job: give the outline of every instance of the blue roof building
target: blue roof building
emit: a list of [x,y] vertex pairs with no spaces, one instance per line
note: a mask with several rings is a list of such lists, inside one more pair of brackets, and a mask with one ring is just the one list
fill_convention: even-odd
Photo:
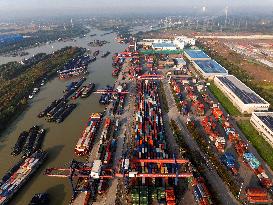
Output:
[[189,61],[202,60],[210,60],[211,58],[205,53],[201,50],[188,49],[184,51],[184,55],[186,56]]
[[197,60],[193,61],[193,64],[196,69],[201,73],[204,78],[212,78],[217,75],[228,75],[228,71],[214,60],[210,60],[212,59],[208,60]]

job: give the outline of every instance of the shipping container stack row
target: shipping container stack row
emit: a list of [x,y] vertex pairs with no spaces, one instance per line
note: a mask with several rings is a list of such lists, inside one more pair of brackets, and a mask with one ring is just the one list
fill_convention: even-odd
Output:
[[[128,63],[126,70],[125,68],[122,74],[123,79],[125,79],[125,72],[128,72],[130,78],[132,79],[140,75],[142,69],[141,69],[140,65],[139,54],[136,52],[131,52],[123,51],[125,52],[117,53],[117,54],[113,56],[113,68],[112,75],[115,77],[117,77],[122,69],[124,65],[125,61]],[[127,59],[127,61],[125,60]]]
[[172,79],[170,82],[170,83],[175,94],[181,106],[181,110],[180,110],[183,114],[184,115],[189,115],[190,111],[194,114],[199,116],[203,116],[205,113],[205,108],[204,104],[200,101],[199,97],[195,94],[195,91],[193,87],[188,84],[190,82],[183,84],[182,82]]
[[117,93],[113,95],[112,98],[112,104],[113,108],[112,111],[114,115],[117,114],[117,115],[121,115],[123,111],[125,103],[125,95],[123,94]]
[[[133,134],[134,142],[133,158],[138,159],[163,159],[169,158],[166,152],[166,141],[163,127],[163,123],[159,98],[158,83],[154,81],[137,81],[136,109],[134,123],[134,130]],[[171,180],[159,178],[142,178],[139,180],[131,180],[132,190],[131,195],[133,204],[151,204],[154,200],[158,203],[164,201],[165,204],[175,204],[175,196],[172,188],[173,184]],[[175,173],[175,167],[173,164],[147,163],[141,162],[131,165],[131,170],[140,173],[160,174],[165,173]],[[159,195],[154,193],[160,193]]]
[[210,194],[204,182],[204,179],[201,177],[196,177],[198,178],[194,178],[192,182],[193,192],[195,200],[196,201],[198,205],[208,205],[212,204],[211,199],[211,198]]
[[221,137],[219,133],[216,129],[216,123],[213,121],[212,117],[206,116],[201,122],[202,127],[203,127],[205,132],[209,138],[214,144],[217,149],[220,153],[224,153],[225,149],[226,141],[224,137]]
[[248,200],[249,204],[271,204],[272,202],[272,200],[270,198],[266,189],[254,188],[249,188],[249,190],[248,188],[246,192],[247,198],[247,202]]

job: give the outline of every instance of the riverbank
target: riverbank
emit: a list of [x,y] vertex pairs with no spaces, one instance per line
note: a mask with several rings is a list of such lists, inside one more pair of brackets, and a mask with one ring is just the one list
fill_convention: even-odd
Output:
[[8,78],[4,78],[3,75],[6,70],[4,69],[5,65],[3,66],[3,70],[0,71],[0,85],[1,83],[0,90],[1,97],[0,100],[0,132],[4,130],[7,126],[7,125],[11,123],[15,116],[22,112],[26,108],[28,104],[28,96],[33,88],[39,85],[42,79],[46,78],[48,80],[57,75],[56,71],[61,67],[70,59],[75,57],[85,51],[78,48],[67,47],[54,53],[49,55],[44,59],[35,63],[31,66],[26,68],[20,72],[19,69],[12,71],[16,68],[10,67],[9,69],[9,73],[16,72],[18,73],[12,75]]
[[[85,99],[81,99],[76,102],[78,106],[64,122],[60,124],[54,124],[46,122],[42,119],[37,118],[37,114],[55,99],[59,98],[63,94],[62,92],[66,84],[73,80],[62,81],[57,78],[53,78],[46,85],[42,87],[40,93],[30,101],[30,106],[12,123],[8,127],[0,140],[0,161],[1,165],[0,172],[1,177],[19,158],[10,155],[11,149],[21,132],[28,129],[35,124],[42,125],[48,131],[44,142],[43,149],[48,152],[48,159],[37,172],[34,176],[18,193],[11,202],[11,204],[27,204],[35,193],[47,191],[50,195],[52,205],[68,204],[71,198],[71,188],[69,182],[65,179],[51,178],[43,175],[44,169],[50,167],[61,167],[65,166],[74,158],[81,161],[86,160],[75,156],[74,151],[74,147],[78,140],[88,118],[91,113],[103,111],[105,107],[98,103],[100,95],[94,94]],[[107,58],[99,58],[93,63],[88,66],[89,75],[87,77],[86,83],[92,82],[96,84],[96,89],[104,87],[107,85],[113,85],[115,79],[111,76],[112,68],[112,59],[110,54]],[[59,42],[53,43],[54,47],[48,46],[38,47],[30,53],[42,51],[46,53],[51,53],[62,47],[69,46],[75,46],[88,48],[88,43],[95,37],[86,36],[85,38],[77,38],[75,42]],[[106,36],[99,36],[105,32],[92,29],[91,33],[97,33],[96,38],[109,41],[110,43],[98,49],[102,52],[107,52],[108,50],[112,53],[123,51],[128,46],[116,43],[116,34],[110,34]]]

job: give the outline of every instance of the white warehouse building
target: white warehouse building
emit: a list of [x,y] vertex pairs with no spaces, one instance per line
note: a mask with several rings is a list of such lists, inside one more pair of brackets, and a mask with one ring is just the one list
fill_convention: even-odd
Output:
[[262,136],[273,148],[273,112],[253,112],[250,121],[251,123],[254,127]]
[[[183,49],[187,45],[195,45],[195,39],[193,38],[189,38],[185,36],[178,36],[173,39],[144,39],[140,42],[137,43],[140,44],[153,47],[153,49],[160,50],[168,50]],[[170,46],[171,44],[175,46]],[[164,45],[168,45],[169,46],[164,46]]]
[[259,112],[264,111],[268,111],[270,104],[262,98],[233,75],[227,75],[225,76],[215,76],[214,78],[214,82],[217,87],[225,94],[237,109],[242,113],[246,113],[250,114],[255,111]]
[[177,36],[174,41],[179,42],[183,42],[185,46],[186,45],[194,46],[195,44],[196,39],[187,37],[188,36]]

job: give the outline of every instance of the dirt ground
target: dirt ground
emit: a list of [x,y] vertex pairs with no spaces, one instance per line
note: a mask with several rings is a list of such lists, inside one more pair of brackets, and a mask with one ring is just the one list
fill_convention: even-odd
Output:
[[230,50],[227,46],[224,45],[224,41],[221,40],[205,39],[201,41],[207,42],[207,46],[219,53],[224,57],[235,63],[241,67],[243,69],[248,72],[249,75],[256,81],[261,82],[265,82],[265,81],[269,82],[273,82],[273,69],[271,69],[263,64],[254,62],[247,58]]

